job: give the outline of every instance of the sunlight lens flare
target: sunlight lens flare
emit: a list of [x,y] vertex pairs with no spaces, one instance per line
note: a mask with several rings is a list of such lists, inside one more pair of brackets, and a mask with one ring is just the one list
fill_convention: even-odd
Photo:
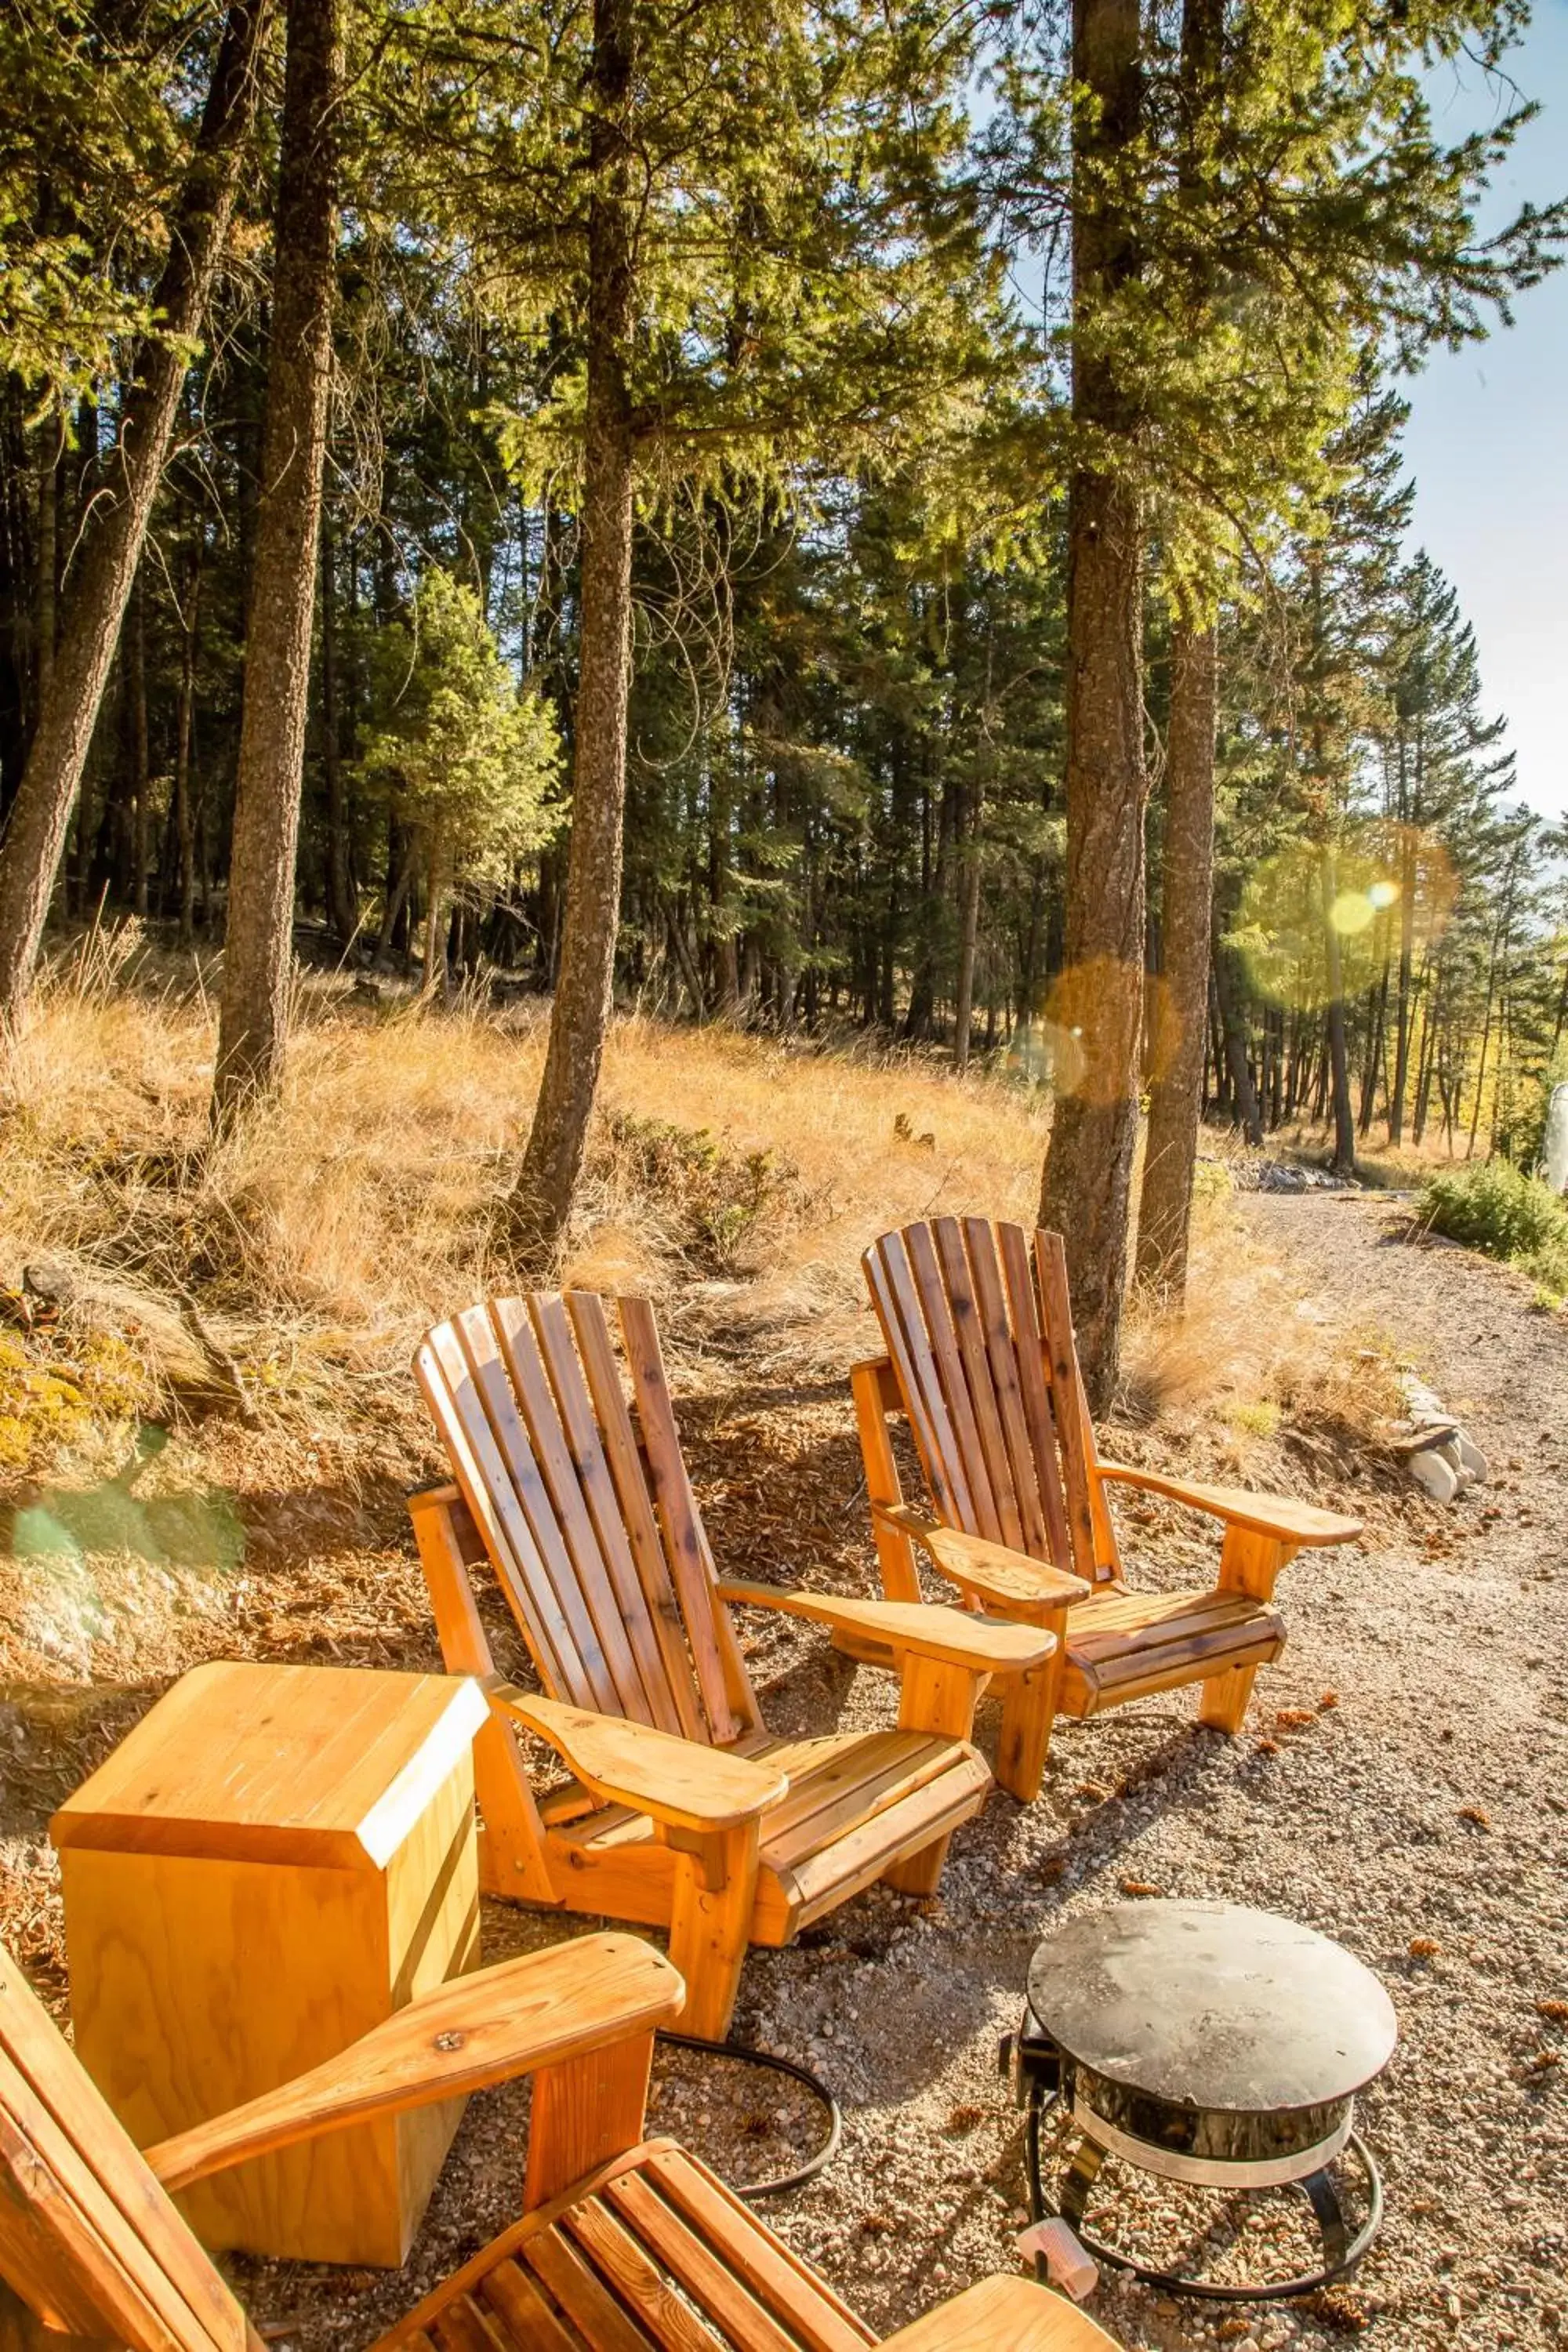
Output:
[[1447,851],[1433,835],[1415,828],[1370,821],[1350,827],[1331,848],[1303,843],[1258,864],[1248,876],[1229,939],[1244,960],[1250,991],[1268,1003],[1310,1012],[1328,1003],[1331,940],[1338,953],[1341,990],[1347,995],[1373,982],[1386,957],[1397,960],[1406,943],[1417,965],[1440,940],[1455,904],[1457,879]]

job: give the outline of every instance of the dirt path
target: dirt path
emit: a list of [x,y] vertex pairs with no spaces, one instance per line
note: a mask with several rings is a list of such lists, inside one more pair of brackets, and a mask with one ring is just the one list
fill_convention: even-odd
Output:
[[[1342,1940],[1381,1975],[1400,2012],[1401,2049],[1361,2116],[1384,2171],[1390,2207],[1384,2236],[1351,2288],[1310,2308],[1177,2305],[1111,2283],[1095,2306],[1128,2345],[1330,2343],[1351,2332],[1391,2347],[1546,2345],[1568,2335],[1568,2106],[1563,2027],[1537,2006],[1568,1998],[1568,1329],[1533,1308],[1531,1285],[1460,1252],[1405,1245],[1396,1215],[1374,1198],[1312,1195],[1247,1200],[1243,1212],[1264,1245],[1332,1306],[1391,1333],[1492,1457],[1493,1482],[1452,1508],[1379,1514],[1393,1540],[1296,1561],[1283,1588],[1291,1647],[1260,1685],[1246,1736],[1229,1744],[1192,1730],[1184,1700],[1157,1702],[1058,1735],[1048,1797],[1026,1815],[1002,1800],[955,1852],[939,1918],[891,1928],[887,1958],[831,1968],[858,1930],[849,1914],[807,1981],[792,1956],[756,1970],[758,2031],[827,2056],[851,2103],[850,2151],[833,2183],[787,2209],[786,2229],[868,2313],[889,2321],[1001,2260],[1023,2188],[1017,2131],[994,2074],[995,2033],[1016,2024],[1030,1944],[1067,1910],[1120,1896],[1124,1879],[1175,1895],[1223,1897],[1290,1913]],[[931,2052],[952,2053],[933,2082]]]
[[[1568,2033],[1537,2004],[1568,2000],[1568,1325],[1532,1310],[1531,1285],[1457,1252],[1403,1246],[1385,1201],[1316,1195],[1245,1200],[1240,1210],[1267,1251],[1334,1307],[1391,1333],[1492,1456],[1494,1483],[1448,1510],[1374,1492],[1376,1542],[1295,1562],[1281,1588],[1291,1646],[1264,1676],[1244,1736],[1231,1743],[1195,1730],[1186,1694],[1058,1731],[1045,1796],[1026,1812],[1002,1796],[955,1841],[940,1902],[921,1910],[874,1889],[788,1951],[752,1956],[736,2026],[740,2035],[820,2067],[846,2107],[845,2149],[825,2180],[769,2215],[868,2318],[890,2329],[988,2270],[1010,2267],[1024,2200],[1021,2124],[996,2074],[996,2036],[1017,2024],[1031,1947],[1067,1915],[1141,1890],[1247,1902],[1301,1917],[1342,1941],[1382,1976],[1401,2016],[1399,2054],[1361,2114],[1388,2184],[1385,2233],[1352,2287],[1310,2307],[1180,2305],[1109,2278],[1093,2308],[1127,2347],[1322,2347],[1356,2333],[1384,2347],[1543,2346],[1568,2339]],[[721,1344],[679,1329],[683,1423],[721,1568],[869,1590],[870,1553],[845,1381],[764,1353],[731,1319]],[[389,2278],[237,2263],[252,2309],[305,2352],[353,2352],[514,2212],[527,2096],[510,2091],[474,2102],[407,2271]],[[434,1662],[395,1492],[355,1502],[370,1517],[314,1574],[332,1590],[332,1645],[311,1633],[312,1576],[247,1557],[251,1593],[222,1622],[190,1621],[191,1654],[326,1654],[384,1664]],[[191,1655],[151,1663],[135,1651],[119,1685],[67,1692],[84,1729],[16,1750],[5,1813],[12,1853],[33,1855],[37,1952],[58,1991],[58,1904],[42,1831],[47,1809]],[[850,1673],[789,1620],[745,1622],[752,1667],[775,1728],[889,1721],[896,1701],[887,1678]],[[660,2094],[654,2127],[679,2129],[723,2167],[779,2102],[742,2091],[736,2116],[712,2075]],[[1121,1517],[1131,1573],[1142,1582],[1192,1585],[1213,1560],[1211,1536],[1189,1519],[1134,1507]],[[592,1925],[489,1906],[485,1930],[490,1957]],[[1238,2260],[1310,2252],[1289,2193],[1279,2192]],[[1191,2210],[1125,2198],[1119,2209],[1173,2252]],[[1293,1483],[1346,1506],[1362,1497],[1301,1452]],[[1116,1433],[1154,1459],[1180,1453],[1159,1431]],[[342,1637],[346,1575],[357,1612]]]

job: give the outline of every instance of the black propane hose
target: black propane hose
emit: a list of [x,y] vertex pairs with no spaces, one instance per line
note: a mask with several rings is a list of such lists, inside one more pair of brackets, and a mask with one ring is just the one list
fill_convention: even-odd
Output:
[[786,2075],[805,2085],[828,2115],[828,2130],[824,2142],[802,2166],[791,2172],[736,2189],[735,2193],[747,2202],[797,2192],[822,2173],[839,2149],[844,2118],[836,2097],[817,2075],[790,2059],[731,2041],[721,2041],[662,2030],[655,2035],[660,2044],[700,2053]]

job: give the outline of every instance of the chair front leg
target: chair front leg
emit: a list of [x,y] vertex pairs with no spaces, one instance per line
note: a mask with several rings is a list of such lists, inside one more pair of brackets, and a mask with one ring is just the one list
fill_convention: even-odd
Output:
[[[977,1702],[989,1678],[985,1673],[950,1664],[908,1654],[903,1658],[899,1728],[969,1740]],[[933,1895],[941,1879],[951,1832],[901,1859],[882,1874],[882,1883],[898,1892],[920,1897]]]
[[688,1995],[680,2030],[706,2039],[723,2041],[731,2022],[755,1903],[760,1855],[760,1824],[755,1817],[731,1830],[707,1836],[666,1826],[662,1837],[678,1851],[668,1956],[686,1980]]
[[654,2036],[650,2032],[623,2039],[534,2074],[523,2208],[529,2212],[550,2201],[576,2180],[637,2145],[643,2136]]
[[903,1502],[901,1484],[887,1426],[883,1379],[887,1368],[884,1360],[858,1363],[851,1370],[851,1385],[868,1500],[872,1507],[873,1534],[884,1593],[889,1601],[918,1602],[921,1596],[913,1543],[903,1530],[879,1515],[876,1506],[897,1507]]
[[[1293,1556],[1296,1547],[1258,1532],[1233,1525],[1227,1526],[1222,1549],[1218,1589],[1242,1593],[1260,1601],[1271,1601],[1279,1572]],[[1240,1732],[1249,1705],[1257,1667],[1248,1665],[1227,1667],[1203,1681],[1198,1715],[1199,1723],[1231,1737]]]
[[[487,1894],[542,1906],[558,1906],[563,1899],[552,1881],[545,1851],[544,1833],[514,1729],[493,1704],[487,1722],[476,1736],[473,1754],[476,1789],[482,1828],[479,1847],[481,1887]],[[408,1506],[447,1671],[493,1682],[496,1665],[475,1599],[470,1570],[484,1556],[465,1507],[448,1498],[447,1489],[426,1489],[408,1497]]]
[[1056,1651],[1043,1664],[1006,1678],[1002,1685],[1002,1715],[995,1772],[997,1784],[1022,1803],[1032,1802],[1039,1793],[1067,1658],[1067,1608],[1032,1612],[1025,1622],[1037,1623],[1056,1636]]

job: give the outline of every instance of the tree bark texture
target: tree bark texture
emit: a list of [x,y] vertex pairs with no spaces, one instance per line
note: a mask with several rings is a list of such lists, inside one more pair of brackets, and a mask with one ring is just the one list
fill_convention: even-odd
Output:
[[188,364],[188,345],[200,331],[213,278],[224,247],[257,105],[259,64],[273,0],[233,0],[227,14],[198,138],[171,222],[169,251],[153,301],[163,331],[140,352],[136,380],[127,394],[118,443],[103,460],[103,497],[64,612],[61,634],[22,779],[0,849],[0,1027],[16,1023],[30,988],[54,885],[158,486]]
[[[1144,950],[1146,771],[1143,746],[1142,651],[1142,520],[1141,495],[1131,473],[1080,456],[1069,484],[1066,731],[1067,887],[1065,969],[1055,992],[1055,1024],[1068,1034],[1042,1188],[1041,1221],[1065,1236],[1080,1357],[1092,1409],[1104,1410],[1117,1378],[1138,1113]],[[1138,420],[1100,335],[1103,310],[1137,268],[1131,173],[1124,155],[1139,137],[1142,95],[1139,0],[1075,0],[1073,16],[1074,131],[1074,418],[1090,449],[1121,446],[1130,459]]]
[[582,1167],[611,1012],[622,870],[630,656],[635,443],[627,361],[636,318],[635,200],[629,119],[635,60],[635,0],[595,0],[594,116],[590,153],[594,177],[589,222],[589,302],[584,499],[582,521],[580,668],[574,723],[573,809],[560,959],[544,1068],[528,1142],[510,1204],[513,1240],[522,1258],[541,1263],[555,1251],[567,1223]]
[[329,917],[336,939],[345,950],[351,948],[358,928],[358,910],[352,876],[349,809],[342,753],[337,653],[335,552],[330,516],[324,510],[321,528],[321,577],[322,619],[321,635],[322,743],[327,810],[327,898]]
[[1210,961],[1217,656],[1216,630],[1179,621],[1172,626],[1171,695],[1167,751],[1165,846],[1162,919],[1165,965],[1157,992],[1149,1110],[1136,1255],[1136,1276],[1178,1307],[1184,1295],[1192,1195],[1200,1114]]
[[332,362],[332,317],[336,274],[339,111],[343,71],[339,0],[287,0],[287,62],[275,234],[274,294],[260,487],[248,624],[218,1045],[213,1098],[214,1121],[226,1121],[248,1099],[275,1087],[281,1068],[292,939],[296,856],[308,709],[322,478]]

